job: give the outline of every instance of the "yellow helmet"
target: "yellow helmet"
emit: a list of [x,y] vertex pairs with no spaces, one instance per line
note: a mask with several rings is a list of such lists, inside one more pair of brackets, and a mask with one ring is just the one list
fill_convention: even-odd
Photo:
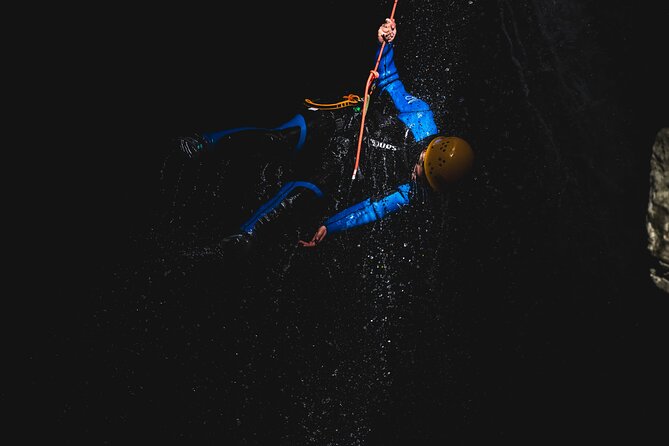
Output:
[[429,144],[425,152],[423,164],[425,175],[431,188],[438,192],[443,192],[450,184],[455,182],[465,175],[472,167],[474,155],[470,145],[464,140],[458,137],[454,137],[436,136]]

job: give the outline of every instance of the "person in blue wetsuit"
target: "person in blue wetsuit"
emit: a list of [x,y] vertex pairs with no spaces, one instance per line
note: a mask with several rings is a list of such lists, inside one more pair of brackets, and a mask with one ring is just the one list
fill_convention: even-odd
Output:
[[[335,106],[323,107],[305,100],[306,109],[281,125],[269,128],[247,127],[228,129],[182,138],[179,146],[187,156],[196,156],[205,152],[223,152],[231,158],[255,155],[267,159],[285,159],[290,160],[292,176],[273,197],[258,208],[249,219],[240,225],[239,232],[226,237],[224,241],[243,242],[250,241],[262,226],[277,219],[289,210],[298,212],[314,210],[313,201],[328,198],[333,216],[326,219],[309,241],[299,240],[298,245],[313,248],[327,235],[354,228],[383,218],[407,206],[417,194],[424,190],[443,191],[449,183],[458,179],[471,167],[472,155],[470,146],[461,138],[440,136],[432,111],[426,102],[410,94],[401,81],[394,59],[394,41],[397,31],[394,19],[386,19],[376,32],[379,45],[376,55],[379,61],[378,76],[372,85],[363,134],[363,155],[357,171],[359,178],[351,181],[361,123],[361,100],[353,95]],[[351,203],[345,210],[337,211],[336,204]]]

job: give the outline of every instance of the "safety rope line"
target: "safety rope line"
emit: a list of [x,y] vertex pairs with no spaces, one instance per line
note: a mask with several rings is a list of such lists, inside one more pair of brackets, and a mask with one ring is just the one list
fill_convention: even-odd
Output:
[[353,94],[349,94],[342,97],[346,100],[344,100],[339,102],[326,104],[322,103],[317,103],[308,98],[304,100],[305,104],[318,109],[323,110],[331,110],[338,109],[354,105],[362,101],[362,97],[361,99],[360,96]]
[[[356,160],[352,176],[353,181],[354,180],[358,171],[362,141],[363,137],[365,120],[369,103],[369,90],[373,81],[379,77],[378,68],[386,42],[384,38],[376,61],[374,69],[370,71],[364,91],[364,102],[362,110],[361,124],[358,141]],[[393,21],[398,0],[394,0],[392,11],[390,17]]]

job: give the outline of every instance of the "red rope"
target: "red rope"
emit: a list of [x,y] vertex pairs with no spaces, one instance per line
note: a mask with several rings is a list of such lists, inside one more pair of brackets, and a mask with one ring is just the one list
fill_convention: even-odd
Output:
[[[363,112],[362,110],[361,124],[358,141],[356,160],[353,172],[352,179],[355,179],[359,164],[362,140],[363,139],[364,127],[369,101],[369,89],[375,79],[379,77],[378,71],[377,70],[387,41],[383,40],[373,71],[371,69],[365,88],[364,93]],[[392,11],[390,17],[393,21],[398,0],[394,0]]]

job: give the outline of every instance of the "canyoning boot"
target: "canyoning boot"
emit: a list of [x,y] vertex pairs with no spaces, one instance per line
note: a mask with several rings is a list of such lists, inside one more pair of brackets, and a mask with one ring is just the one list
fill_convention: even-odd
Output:
[[209,143],[205,138],[197,134],[193,135],[194,136],[179,137],[177,142],[179,150],[185,155],[189,158],[193,158],[205,150]]
[[227,255],[232,255],[238,260],[248,260],[252,254],[254,237],[253,233],[239,232],[227,236],[222,239],[219,245],[223,252]]
[[253,233],[242,232],[225,236],[221,241],[222,246],[235,246],[243,249],[250,246],[253,239]]

